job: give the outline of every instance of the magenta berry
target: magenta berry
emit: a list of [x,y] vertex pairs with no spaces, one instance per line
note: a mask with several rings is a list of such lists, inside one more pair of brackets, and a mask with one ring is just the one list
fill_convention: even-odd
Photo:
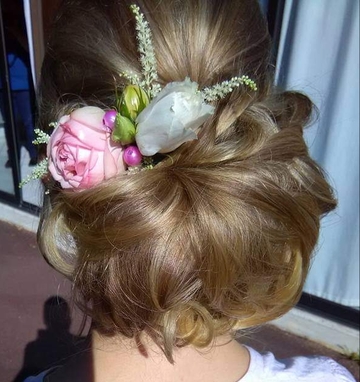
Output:
[[103,119],[103,124],[111,131],[113,130],[115,123],[117,112],[116,110],[109,110],[105,112]]
[[139,150],[136,146],[128,146],[124,151],[123,158],[125,163],[129,166],[137,166],[141,164],[142,160],[142,156]]

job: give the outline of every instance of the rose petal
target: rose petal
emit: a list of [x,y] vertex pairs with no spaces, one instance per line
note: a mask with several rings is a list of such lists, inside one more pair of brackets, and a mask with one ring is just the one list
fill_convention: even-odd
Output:
[[105,179],[109,179],[113,177],[117,174],[117,167],[116,162],[114,157],[111,153],[108,146],[106,144],[106,147],[104,151],[104,162],[103,160],[104,166],[104,171]]
[[76,121],[71,120],[63,127],[66,131],[61,139],[65,143],[72,145],[80,145],[84,148],[90,149],[93,148],[100,151],[104,150],[106,143],[106,131],[101,131],[87,127]]
[[77,109],[71,113],[71,120],[77,122],[86,127],[94,129],[100,132],[104,132],[103,125],[103,119],[105,112],[101,108],[91,106],[87,106]]

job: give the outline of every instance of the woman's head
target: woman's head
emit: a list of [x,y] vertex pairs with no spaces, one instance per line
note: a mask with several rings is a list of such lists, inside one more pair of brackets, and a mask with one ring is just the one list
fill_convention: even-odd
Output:
[[[207,346],[216,336],[237,328],[244,328],[264,323],[285,313],[298,299],[308,270],[311,254],[318,238],[320,217],[335,207],[332,191],[319,168],[310,158],[302,136],[303,128],[310,118],[313,105],[306,96],[292,92],[275,92],[272,85],[269,58],[269,37],[257,1],[206,0],[154,1],[137,1],[152,30],[160,85],[189,78],[203,88],[235,76],[248,75],[257,83],[258,91],[254,92],[242,85],[220,101],[212,102],[216,113],[202,125],[197,140],[187,142],[163,158],[153,169],[130,175],[121,174],[88,189],[78,192],[53,188],[50,193],[50,205],[44,212],[44,218],[39,231],[39,242],[45,256],[54,267],[71,277],[98,330],[109,335],[119,333],[132,338],[142,332],[149,334],[171,360],[173,347],[186,345]],[[40,91],[40,125],[44,127],[80,104],[108,108],[115,104],[115,88],[124,88],[127,83],[120,73],[126,71],[140,73],[134,21],[127,1],[74,0],[65,2],[55,24],[44,61]]]

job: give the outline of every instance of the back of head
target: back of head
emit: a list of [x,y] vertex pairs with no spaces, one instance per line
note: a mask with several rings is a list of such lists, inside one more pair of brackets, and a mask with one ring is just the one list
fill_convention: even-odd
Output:
[[[200,129],[197,140],[187,142],[163,158],[153,169],[131,175],[121,174],[92,188],[76,192],[52,188],[39,232],[39,243],[45,256],[54,267],[71,277],[98,330],[109,335],[117,333],[132,337],[144,331],[150,335],[170,359],[174,347],[186,345],[207,346],[216,336],[234,329],[258,325],[280,316],[292,307],[299,297],[308,269],[311,255],[318,238],[320,216],[336,207],[332,192],[318,166],[309,156],[302,134],[312,112],[312,104],[306,96],[293,92],[277,92],[273,89],[269,57],[270,42],[265,21],[255,0],[166,0],[142,0],[137,2],[152,30],[160,84],[183,80],[188,77],[204,88],[236,76],[247,75],[257,83],[257,92],[242,85],[222,100],[213,102],[215,113]],[[129,9],[131,2],[123,0],[66,0],[56,21],[43,66],[40,93],[40,124],[43,128],[80,104],[110,108],[115,102],[115,88],[124,88],[128,82],[119,74],[125,71],[140,72],[133,15]],[[73,249],[66,253],[58,247],[60,242]]]

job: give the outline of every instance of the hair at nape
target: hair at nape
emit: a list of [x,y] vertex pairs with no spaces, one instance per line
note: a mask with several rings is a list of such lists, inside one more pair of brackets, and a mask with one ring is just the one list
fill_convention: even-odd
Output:
[[[256,92],[241,85],[224,98],[212,102],[216,113],[201,126],[197,140],[187,142],[168,154],[151,170],[131,175],[121,174],[94,187],[77,192],[52,187],[47,195],[38,237],[42,253],[53,266],[73,280],[80,301],[99,331],[110,335],[118,333],[131,338],[143,332],[150,335],[172,362],[174,348],[190,344],[204,348],[221,334],[262,324],[283,315],[297,302],[307,274],[312,253],[318,238],[320,217],[336,206],[332,191],[318,165],[310,158],[303,137],[303,128],[310,120],[313,107],[307,96],[294,92],[282,92],[273,88],[270,60],[270,41],[266,24],[256,1],[210,0],[136,1],[151,27],[160,86],[189,78],[205,88],[236,76],[248,75],[257,84]],[[129,1],[93,0],[66,0],[56,20],[46,53],[41,76],[39,108],[39,125],[45,131],[50,122],[79,105],[110,107],[115,103],[114,87],[124,88],[128,80],[119,74],[128,71],[140,74],[134,19]]]

